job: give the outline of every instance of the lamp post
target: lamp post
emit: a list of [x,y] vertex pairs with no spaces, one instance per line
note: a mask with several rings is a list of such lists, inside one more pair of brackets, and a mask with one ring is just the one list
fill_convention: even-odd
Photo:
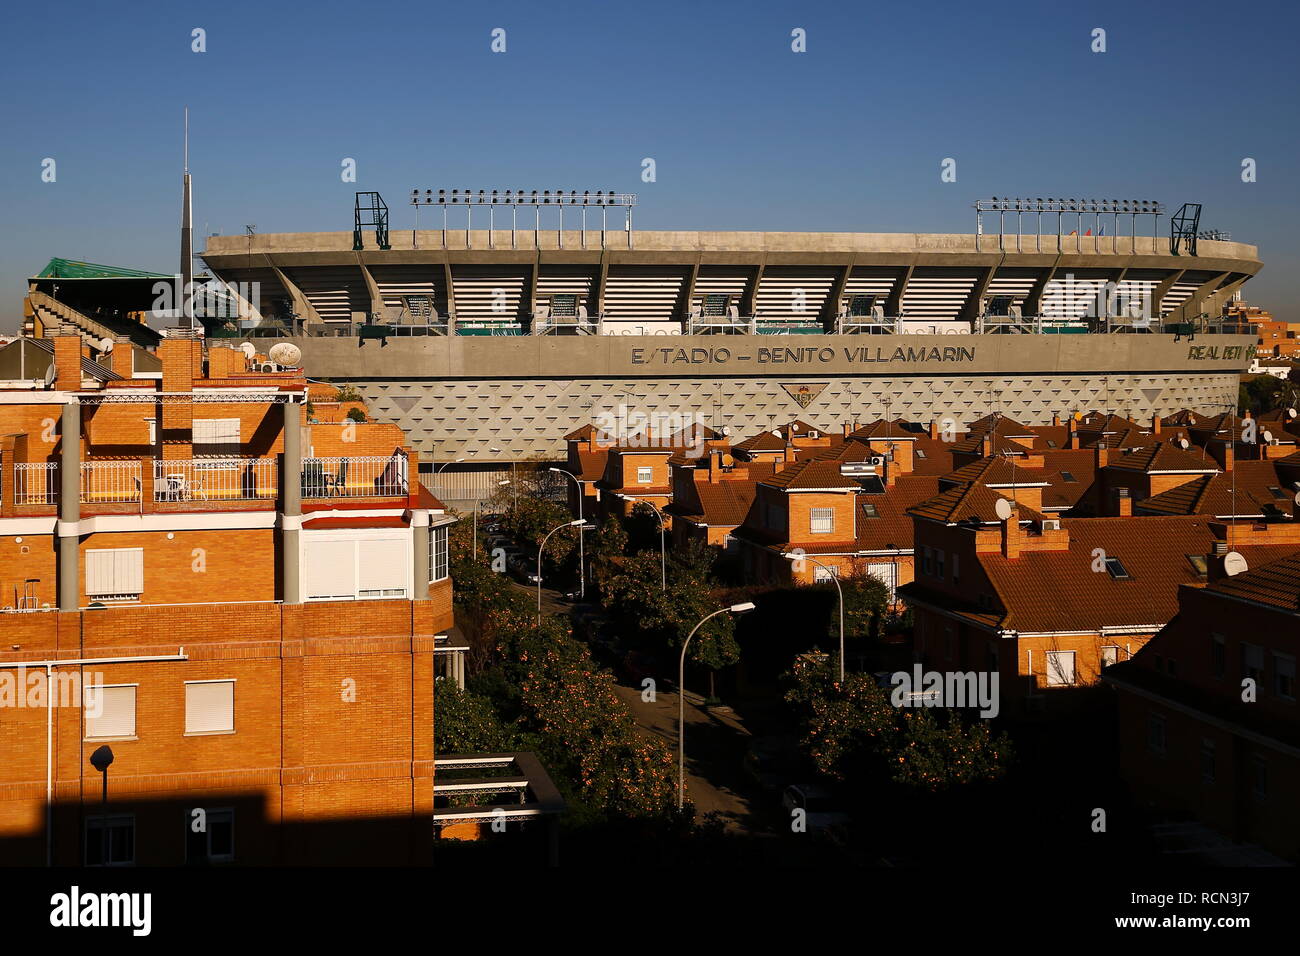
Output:
[[578,527],[586,524],[584,520],[578,519],[558,526],[547,533],[543,538],[539,546],[537,562],[537,625],[540,630],[542,610],[541,604],[542,598],[542,555],[546,543],[553,534],[567,527]]
[[[583,522],[585,531],[585,522],[583,512],[583,500],[584,496],[582,482],[569,471],[556,467],[550,467],[548,471],[568,476],[576,483],[579,520]],[[579,538],[580,598],[585,600],[585,536],[580,530]]]
[[795,553],[783,552],[782,557],[795,562],[806,560],[827,571],[838,592],[839,616],[839,680],[842,686],[845,680],[845,640],[844,617],[844,604],[842,588],[836,573],[819,561],[803,553]]
[[109,745],[102,745],[93,752],[89,759],[93,767],[102,774],[102,803],[107,805],[107,776],[109,766],[113,763],[114,755]]
[[685,785],[684,771],[684,668],[686,655],[689,644],[700,627],[710,619],[724,613],[740,614],[754,609],[755,605],[751,602],[743,602],[712,612],[700,620],[691,631],[683,645],[679,661],[678,695],[679,699],[679,714],[678,729],[679,733],[678,762],[679,767],[678,798],[679,809],[684,806]]
[[666,555],[665,536],[663,516],[658,507],[646,499],[639,499],[629,496],[620,496],[636,504],[644,504],[652,508],[656,515],[659,525],[661,544],[661,591],[666,591]]
[[436,489],[438,487],[438,474],[449,465],[453,463],[460,463],[466,461],[466,457],[462,457],[449,461],[445,462],[440,465],[435,464],[433,471],[433,483]]

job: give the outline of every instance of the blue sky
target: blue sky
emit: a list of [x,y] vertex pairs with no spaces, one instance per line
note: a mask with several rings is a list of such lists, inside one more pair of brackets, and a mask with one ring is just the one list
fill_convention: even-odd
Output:
[[[190,106],[196,234],[350,229],[353,191],[379,189],[393,210],[392,229],[411,228],[410,188],[611,188],[639,193],[638,228],[964,232],[973,230],[972,200],[993,195],[1137,198],[1204,203],[1202,225],[1258,245],[1266,267],[1247,287],[1248,299],[1298,320],[1300,137],[1297,133],[1297,6],[1284,3],[836,3],[247,3],[169,3],[10,5],[0,46],[0,125],[6,131],[0,159],[0,328],[15,326],[26,278],[54,255],[167,272],[177,270],[182,107]],[[339,179],[345,156],[359,164],[356,184]],[[506,53],[490,52],[491,30],[506,29]],[[1107,52],[1091,53],[1091,31],[1106,29]],[[1244,157],[1257,160],[1257,182],[1240,181]],[[191,52],[191,30],[206,30],[207,53]],[[940,182],[940,163],[956,159],[957,182]],[[790,51],[794,28],[807,31],[807,53]],[[656,160],[657,182],[640,181],[644,157]],[[57,182],[40,181],[44,158],[57,161]]]

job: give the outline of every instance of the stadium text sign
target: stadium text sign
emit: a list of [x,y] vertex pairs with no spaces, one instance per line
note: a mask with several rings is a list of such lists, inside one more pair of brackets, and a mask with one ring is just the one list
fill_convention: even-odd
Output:
[[972,346],[842,347],[787,347],[751,346],[744,348],[712,347],[681,348],[677,347],[633,348],[631,358],[632,365],[726,365],[751,362],[757,365],[788,364],[821,365],[842,361],[853,364],[896,363],[913,364],[939,364],[973,362],[977,349]]

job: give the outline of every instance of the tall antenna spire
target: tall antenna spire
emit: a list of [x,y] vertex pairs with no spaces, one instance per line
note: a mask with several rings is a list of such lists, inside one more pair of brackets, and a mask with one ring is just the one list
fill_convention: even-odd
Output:
[[181,288],[180,292],[184,318],[183,327],[192,331],[194,327],[192,296],[193,271],[192,252],[192,206],[191,181],[188,166],[188,107],[185,107],[184,117],[183,200],[181,231]]

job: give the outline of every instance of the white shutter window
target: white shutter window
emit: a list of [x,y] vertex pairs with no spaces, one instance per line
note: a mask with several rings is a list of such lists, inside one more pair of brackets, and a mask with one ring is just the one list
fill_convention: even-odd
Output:
[[99,600],[137,600],[143,592],[143,548],[127,548],[123,549],[95,549],[86,551],[86,593],[88,598]]
[[891,602],[895,600],[895,590],[896,586],[895,567],[893,563],[869,563],[866,569],[869,575],[881,581],[888,590],[889,598]]
[[185,682],[185,734],[228,733],[234,731],[234,680]]
[[305,569],[306,595],[309,600],[348,599],[355,597],[356,579],[356,542],[352,540],[320,540],[313,536],[306,536]]
[[637,480],[639,484],[652,484],[653,468],[649,466],[639,466],[637,470]]
[[136,721],[136,685],[92,685],[84,688],[85,738],[92,739],[134,737]]
[[227,456],[238,455],[240,451],[240,420],[236,419],[194,419],[192,429],[192,437],[195,455],[204,455]]
[[406,539],[363,539],[357,542],[358,558],[357,596],[363,598],[386,598],[405,597],[412,572],[407,556],[408,552]]

